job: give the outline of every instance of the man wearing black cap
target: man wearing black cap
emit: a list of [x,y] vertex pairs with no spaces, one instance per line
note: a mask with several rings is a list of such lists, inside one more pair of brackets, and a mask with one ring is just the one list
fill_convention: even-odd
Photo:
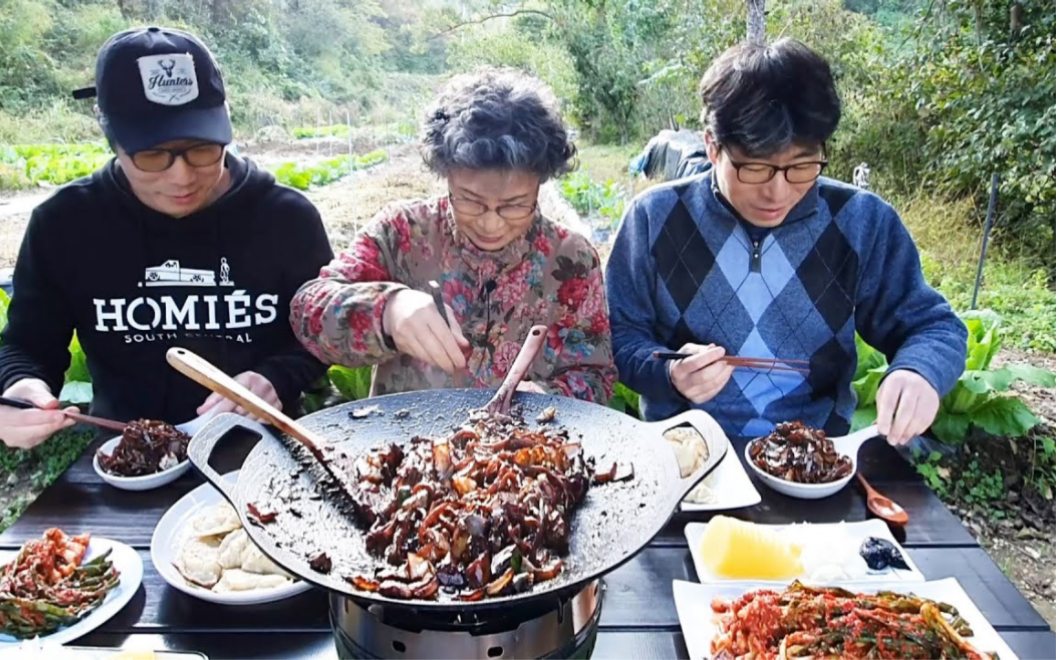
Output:
[[291,408],[304,388],[323,374],[325,367],[300,346],[287,323],[289,300],[302,283],[315,277],[333,255],[317,210],[300,193],[277,184],[270,174],[226,151],[233,135],[222,76],[210,51],[193,35],[174,29],[151,27],[118,32],[103,45],[97,60],[96,87],[75,92],[77,98],[97,97],[99,122],[117,156],[95,174],[67,185],[35,209],[24,238],[14,273],[15,292],[0,343],[0,389],[6,397],[26,399],[43,410],[0,409],[0,439],[10,446],[32,447],[68,424],[56,399],[69,363],[68,344],[76,329],[94,384],[93,414],[119,420],[147,418],[178,424],[210,411],[235,407],[167,367],[166,349],[179,344],[205,357],[271,403]]

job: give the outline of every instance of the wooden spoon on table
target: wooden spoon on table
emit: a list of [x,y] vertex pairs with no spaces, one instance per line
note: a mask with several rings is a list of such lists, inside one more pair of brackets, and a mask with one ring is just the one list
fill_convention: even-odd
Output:
[[[87,424],[114,431],[122,434],[128,424],[116,421],[83,414],[74,412],[63,411],[66,417],[81,423]],[[0,405],[21,409],[38,409],[38,406],[23,400],[4,397],[0,397]]]
[[359,490],[351,473],[340,469],[336,470],[331,458],[325,455],[323,451],[330,444],[326,439],[301,425],[200,356],[184,348],[174,347],[167,351],[167,362],[178,371],[208,389],[236,403],[263,421],[276,427],[302,444],[317,461],[327,474],[351,497]]
[[880,518],[899,526],[903,526],[907,524],[909,517],[907,513],[901,506],[890,499],[882,495],[872,487],[862,475],[861,473],[857,473],[858,480],[862,485],[866,493],[868,509]]
[[851,458],[856,475],[866,492],[868,509],[880,518],[885,520],[895,525],[902,526],[907,524],[909,517],[906,511],[898,504],[874,490],[859,471],[858,453],[863,444],[874,438],[880,437],[878,427],[872,425],[854,433],[844,436],[830,438],[837,450]]

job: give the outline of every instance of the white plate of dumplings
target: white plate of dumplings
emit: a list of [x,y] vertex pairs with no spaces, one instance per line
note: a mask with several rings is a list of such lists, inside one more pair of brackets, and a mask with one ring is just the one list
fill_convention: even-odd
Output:
[[[229,605],[251,605],[281,600],[309,590],[311,585],[288,574],[260,551],[243,529],[235,509],[210,484],[203,484],[176,502],[160,520],[152,536],[151,559],[163,579],[174,588],[202,600]],[[238,470],[224,475],[223,479],[233,485],[237,482]]]

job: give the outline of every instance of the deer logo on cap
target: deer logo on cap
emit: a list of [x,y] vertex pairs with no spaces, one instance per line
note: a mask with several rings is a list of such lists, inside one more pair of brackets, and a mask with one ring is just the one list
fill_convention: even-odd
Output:
[[175,67],[175,60],[171,59],[163,59],[158,62],[159,66],[163,69],[165,73],[168,78],[173,78],[173,71]]

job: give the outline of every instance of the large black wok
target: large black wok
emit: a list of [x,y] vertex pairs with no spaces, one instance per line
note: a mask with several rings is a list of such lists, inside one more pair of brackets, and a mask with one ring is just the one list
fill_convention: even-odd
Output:
[[[308,454],[300,444],[242,416],[229,413],[218,416],[192,437],[187,453],[194,467],[234,505],[249,536],[267,556],[295,576],[366,604],[383,603],[429,610],[478,610],[564,595],[625,563],[662,530],[685,495],[724,459],[729,444],[714,420],[702,411],[690,411],[663,422],[645,423],[603,406],[557,396],[517,393],[513,404],[530,424],[547,406],[557,408],[555,422],[569,429],[571,439],[582,441],[585,456],[595,456],[600,469],[616,460],[633,465],[635,476],[631,481],[592,486],[572,520],[569,551],[562,574],[552,580],[536,584],[524,593],[472,602],[448,600],[442,592],[438,601],[392,599],[356,589],[344,577],[353,574],[373,575],[377,560],[365,553],[364,534],[344,512],[340,495],[320,498],[316,490],[326,478],[319,467],[304,468]],[[484,406],[493,391],[468,389],[415,392],[384,396],[317,412],[298,421],[353,455],[386,442],[407,443],[414,435],[435,436],[446,434],[464,424],[470,411]],[[208,463],[215,447],[230,432],[239,427],[254,431],[262,438],[246,458],[234,487],[227,485]],[[706,440],[709,455],[705,465],[683,480],[672,448],[662,433],[681,424],[693,426]],[[275,522],[260,526],[248,512],[248,504],[279,511]],[[334,563],[327,574],[311,569],[309,559],[323,551]],[[288,489],[294,512],[276,500],[275,494]]]

